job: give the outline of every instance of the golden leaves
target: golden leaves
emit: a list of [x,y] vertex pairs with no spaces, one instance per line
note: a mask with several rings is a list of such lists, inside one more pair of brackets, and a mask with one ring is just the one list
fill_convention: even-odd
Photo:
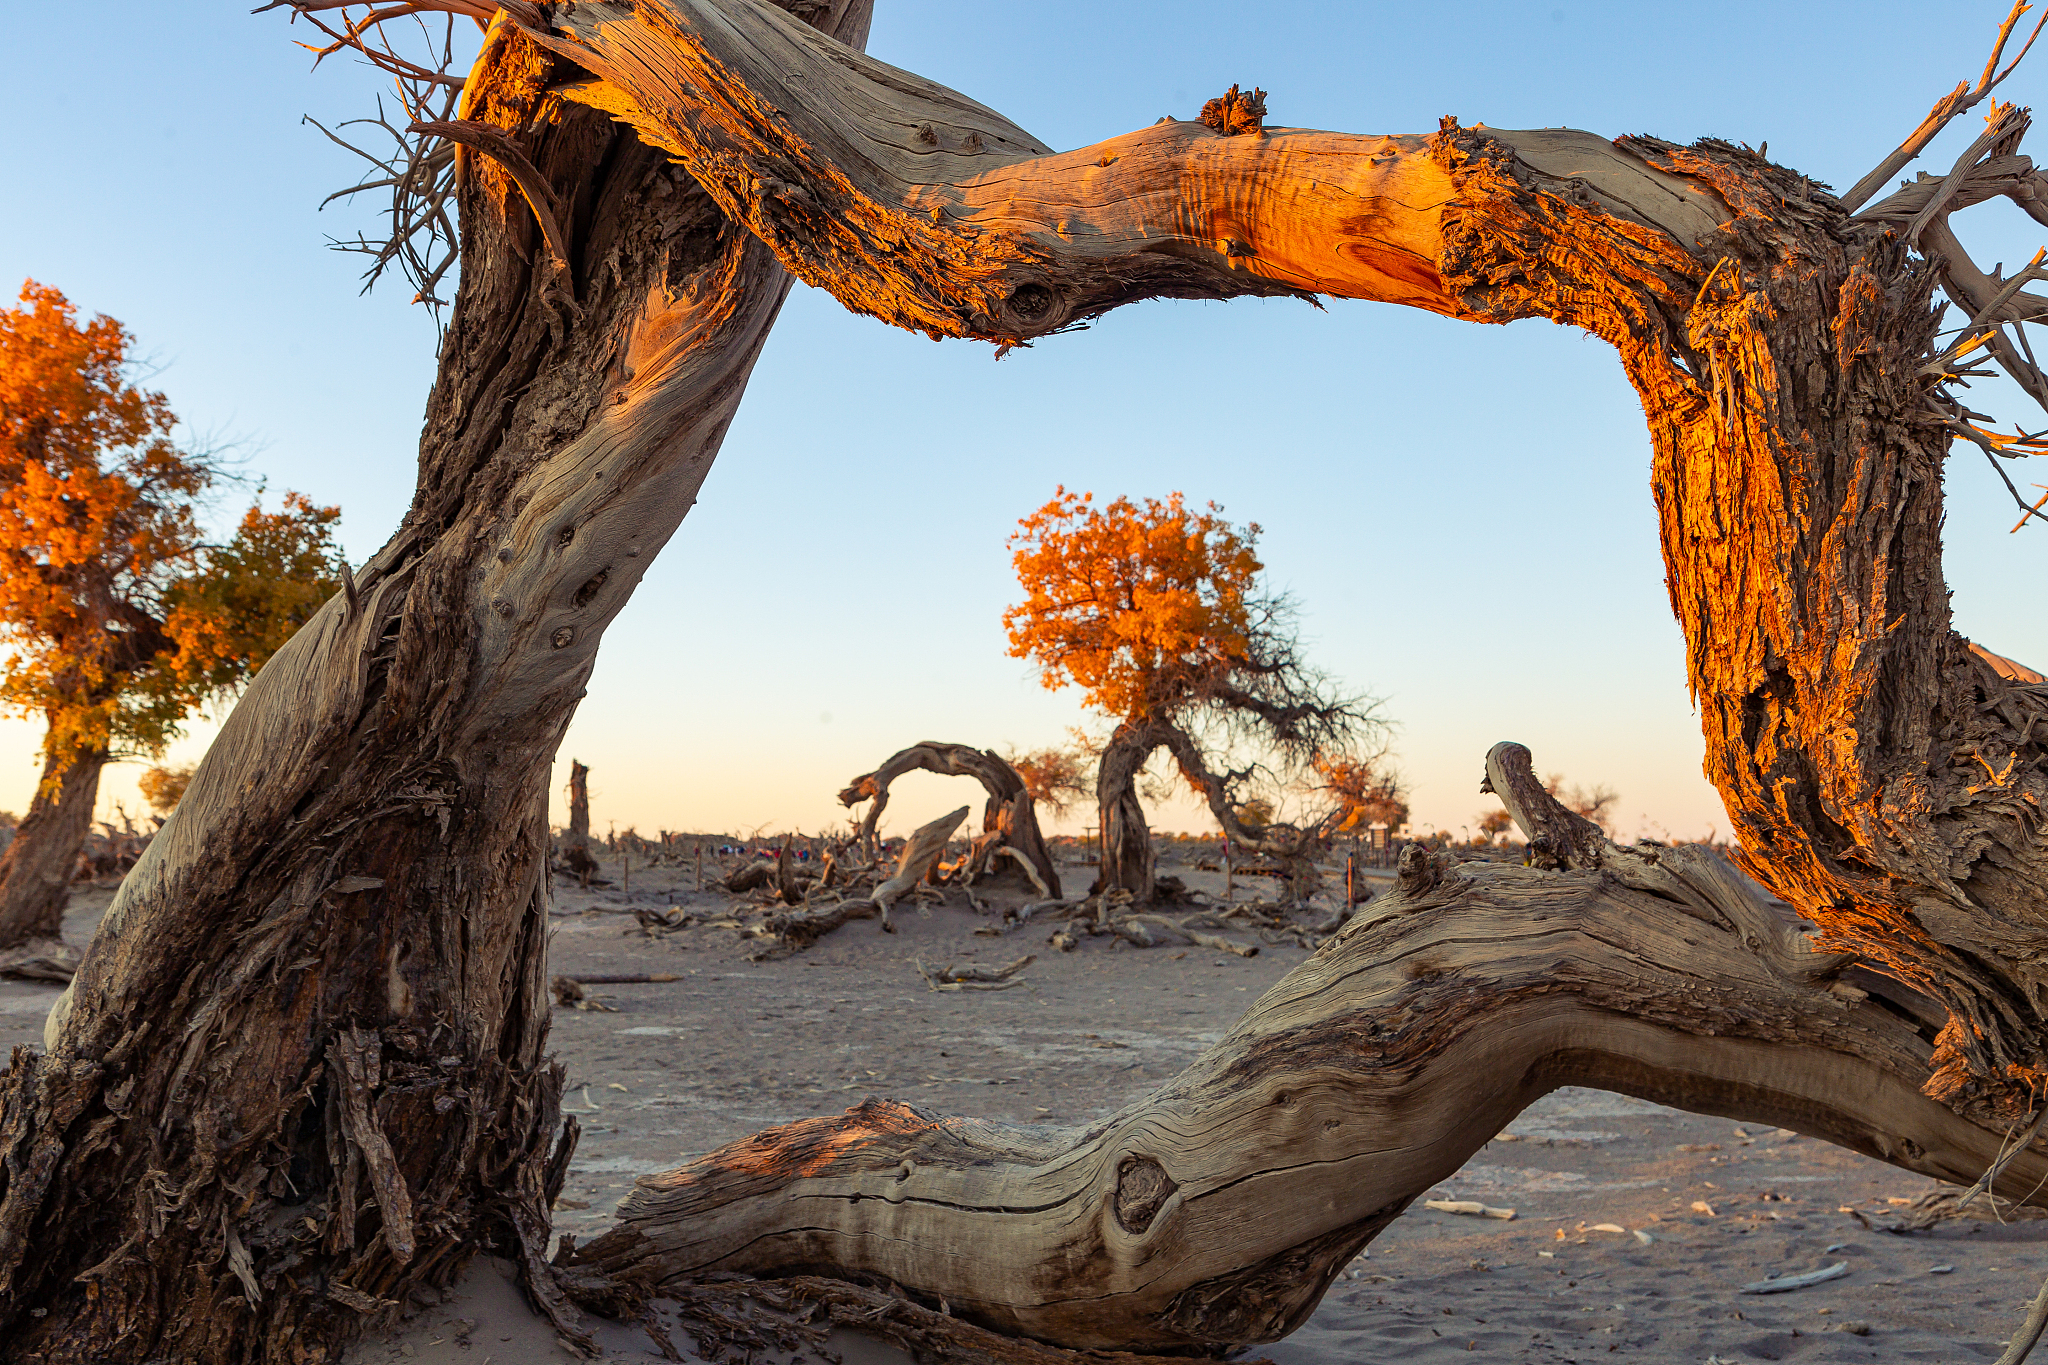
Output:
[[0,676],[0,703],[49,718],[46,753],[78,753],[123,744],[155,752],[201,699],[251,673],[333,590],[331,526],[340,514],[289,494],[279,514],[252,508],[233,542],[221,547],[203,542],[193,503],[215,472],[205,457],[179,450],[170,438],[177,422],[166,398],[127,382],[131,335],[104,315],[84,324],[62,292],[28,281],[16,309],[0,311],[0,638],[13,652]]
[[1009,543],[1025,600],[1004,613],[1013,657],[1033,659],[1046,686],[1079,685],[1088,704],[1117,717],[1138,716],[1170,702],[1174,681],[1246,660],[1251,651],[1249,602],[1262,565],[1253,550],[1260,527],[1234,528],[1212,502],[1204,513],[1189,510],[1181,493],[1137,503],[1122,497],[1098,509],[1091,494],[1070,493],[1062,487],[1055,498],[1023,520]]

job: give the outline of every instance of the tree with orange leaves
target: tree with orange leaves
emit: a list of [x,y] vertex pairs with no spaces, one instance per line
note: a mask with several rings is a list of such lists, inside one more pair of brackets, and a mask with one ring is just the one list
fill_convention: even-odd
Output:
[[1241,818],[1243,787],[1264,765],[1214,773],[1207,750],[1248,741],[1277,755],[1285,767],[1301,768],[1342,751],[1373,717],[1301,661],[1289,601],[1263,592],[1255,523],[1240,530],[1224,519],[1217,504],[1193,511],[1177,491],[1164,500],[1119,498],[1103,507],[1062,487],[1056,497],[1022,521],[1012,539],[1013,563],[1026,597],[1003,616],[1012,656],[1034,660],[1046,687],[1079,686],[1086,704],[1115,718],[1116,727],[1102,753],[1096,782],[1103,858],[1095,890],[1126,889],[1140,902],[1154,894],[1154,857],[1136,785],[1139,772],[1157,749],[1168,749],[1182,778],[1204,798],[1228,836],[1242,843],[1296,859],[1307,850],[1306,832],[1282,823],[1253,827]]
[[1336,808],[1326,822],[1333,832],[1353,832],[1368,828],[1376,822],[1392,830],[1407,822],[1409,814],[1408,793],[1402,776],[1384,761],[1384,755],[1364,756],[1333,755],[1318,758],[1314,763],[1317,790],[1334,799]]
[[47,720],[42,781],[12,843],[0,858],[0,971],[62,978],[75,962],[59,935],[61,914],[107,761],[160,753],[191,710],[246,678],[333,592],[337,560],[330,532],[340,513],[289,493],[280,512],[251,507],[230,542],[212,545],[202,535],[194,505],[219,474],[212,460],[177,447],[169,400],[129,382],[131,335],[111,317],[82,322],[61,291],[29,281],[16,308],[0,313],[0,638],[11,653],[0,673],[0,704]]

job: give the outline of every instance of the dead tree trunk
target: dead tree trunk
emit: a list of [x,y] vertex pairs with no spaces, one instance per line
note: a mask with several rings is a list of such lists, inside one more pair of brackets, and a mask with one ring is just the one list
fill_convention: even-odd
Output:
[[563,843],[561,862],[563,867],[577,878],[580,885],[587,888],[598,869],[597,861],[590,851],[588,786],[588,767],[573,759],[568,786],[569,806],[569,825]]
[[65,974],[77,964],[77,953],[62,942],[61,921],[82,850],[89,834],[100,777],[109,757],[104,749],[78,754],[46,755],[42,779],[11,843],[0,857],[0,975],[26,964],[39,978]]
[[[1330,295],[1398,303],[1480,322],[1546,316],[1612,343],[1648,414],[1670,590],[1707,739],[1707,769],[1731,810],[1749,869],[1823,927],[1832,942],[1884,965],[1941,1002],[1950,1017],[1928,1077],[1929,1093],[1986,1115],[2024,1114],[2048,1079],[2048,725],[2048,695],[2000,676],[1952,632],[1940,561],[1941,464],[1955,435],[1988,442],[1953,396],[1931,392],[1960,361],[1933,355],[1938,281],[1979,327],[2048,311],[2048,300],[1976,269],[1946,224],[1949,212],[2003,194],[2040,216],[2048,183],[2018,151],[2027,112],[2004,107],[1952,175],[1924,178],[1860,212],[1807,178],[1736,145],[1444,125],[1429,136],[1359,136],[1263,127],[1263,102],[1234,92],[1202,123],[1172,121],[1059,155],[969,98],[854,55],[748,0],[648,0],[629,18],[594,4],[549,12],[550,40],[599,79],[590,95],[666,150],[796,273],[857,309],[911,329],[1014,346],[1147,296]],[[1989,349],[2028,393],[2048,403],[2048,378],[1999,335]],[[1143,865],[1105,860],[1104,883],[1143,882]],[[1911,154],[1909,145],[1870,183],[1882,185]],[[1104,801],[1105,820],[1128,821],[1127,803]],[[807,97],[778,99],[796,72]]]
[[1061,899],[1059,876],[1039,829],[1033,801],[1021,777],[1000,755],[964,745],[924,741],[894,755],[875,771],[855,777],[837,797],[848,808],[864,800],[872,800],[857,837],[871,848],[879,818],[888,803],[890,783],[905,773],[922,770],[945,776],[971,776],[980,782],[988,794],[981,834],[968,858],[966,881],[993,871],[994,858],[1007,850],[1043,897]]
[[[1559,842],[1568,864],[1546,871],[1405,851],[1397,889],[1264,996],[1219,1046],[1153,1095],[1103,1122],[1057,1134],[955,1120],[888,1100],[770,1130],[672,1171],[641,1177],[615,1228],[583,1250],[579,1263],[654,1287],[718,1271],[771,1276],[824,1265],[881,1277],[982,1325],[1075,1348],[1215,1352],[1284,1335],[1302,1322],[1347,1262],[1418,1195],[1450,1175],[1530,1102],[1560,1085],[1592,1086],[1747,1121],[1782,1124],[1924,1174],[1971,1181],[1998,1155],[2006,1128],[1976,1124],[1920,1091],[1943,1011],[1921,993],[1817,949],[1744,878],[1710,849],[1616,847],[1593,835]],[[1533,837],[1572,817],[1541,791],[1519,746],[1499,746],[1487,769]],[[2014,1198],[2047,1200],[2048,1153],[2025,1152],[2000,1185]]]
[[569,803],[569,823],[567,837],[569,844],[574,847],[587,849],[589,841],[589,828],[588,767],[573,759],[568,787]]
[[[558,1115],[559,1072],[543,1058],[550,1011],[544,974],[548,772],[606,627],[695,498],[789,283],[765,247],[734,228],[684,173],[606,117],[559,101],[552,88],[577,74],[501,19],[492,27],[465,97],[461,163],[462,277],[422,435],[418,493],[398,533],[254,679],[171,817],[117,895],[53,1026],[48,1056],[18,1050],[0,1081],[0,1359],[75,1362],[319,1360],[490,1245],[521,1261],[538,1302],[576,1331],[544,1264],[549,1206],[575,1136]],[[866,0],[805,8],[851,41],[865,35]]]

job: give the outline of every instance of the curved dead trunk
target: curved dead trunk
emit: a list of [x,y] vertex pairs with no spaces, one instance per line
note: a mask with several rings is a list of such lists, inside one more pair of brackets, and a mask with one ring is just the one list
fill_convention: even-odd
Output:
[[[638,1183],[614,1229],[579,1252],[579,1263],[653,1286],[726,1270],[768,1276],[823,1265],[881,1276],[985,1326],[1078,1348],[1216,1351],[1284,1335],[1306,1318],[1338,1271],[1415,1197],[1450,1175],[1533,1099],[1561,1085],[1595,1086],[1705,1113],[1793,1128],[1928,1175],[1971,1181],[1998,1155],[2005,1129],[1973,1123],[1920,1093],[1940,1009],[1896,981],[1856,970],[1853,985],[1725,861],[1708,849],[1604,847],[1597,871],[1463,864],[1410,847],[1396,889],[1265,995],[1222,1043],[1151,1097],[1083,1131],[1019,1130],[873,1098],[842,1116],[790,1123]],[[2041,1199],[2048,1155],[2029,1150],[2008,1170],[2001,1188],[2013,1197]]]
[[1137,777],[1154,751],[1168,743],[1169,726],[1145,718],[1119,723],[1103,750],[1098,765],[1097,787],[1100,866],[1090,896],[1121,890],[1129,892],[1134,903],[1148,903],[1154,895],[1156,861],[1142,804],[1137,794]]
[[[548,771],[606,627],[695,498],[789,284],[782,270],[655,150],[547,92],[568,71],[502,21],[488,34],[462,112],[528,162],[567,258],[557,265],[524,192],[493,159],[462,152],[463,272],[422,437],[418,491],[399,533],[254,678],[170,819],[123,885],[86,955],[44,1057],[19,1049],[0,1081],[0,1359],[75,1362],[311,1360],[450,1277],[482,1245],[520,1259],[537,1300],[572,1334],[572,1316],[544,1266],[548,1212],[575,1137],[558,1116],[559,1072],[543,1055],[550,1013],[544,976]],[[808,9],[855,40],[865,33],[866,0]]]
[[[1731,144],[1444,126],[1429,136],[1365,136],[1171,121],[1062,154],[964,96],[850,53],[746,0],[648,0],[631,11],[585,4],[551,12],[545,38],[601,79],[579,94],[669,152],[793,271],[856,309],[908,328],[1016,345],[1141,298],[1321,294],[1398,303],[1481,322],[1548,316],[1614,344],[1649,416],[1665,562],[1707,742],[1707,769],[1730,810],[1749,870],[1821,925],[1833,943],[1870,957],[1941,1001],[1951,1017],[1927,1080],[1932,1093],[1986,1115],[2025,1113],[2048,1070],[2048,694],[2002,676],[1953,634],[1940,564],[1941,463],[1962,419],[1929,402],[1936,278],[1980,321],[2048,306],[1972,268],[1944,213],[2004,193],[2036,212],[2043,179],[2017,151],[2025,113],[2005,110],[1952,178],[1926,179],[1856,216],[1814,181]],[[2001,337],[1991,344],[2007,369],[2048,402],[2048,382]],[[1106,884],[1143,881],[1137,862],[1104,871]],[[806,98],[776,99],[796,74]]]
[[994,859],[1006,849],[1042,896],[1056,900],[1062,897],[1058,873],[1038,827],[1034,803],[1020,775],[998,754],[964,745],[925,741],[894,754],[875,771],[855,777],[837,796],[843,806],[850,807],[865,799],[873,802],[862,821],[858,838],[872,852],[878,821],[888,802],[890,783],[910,771],[927,771],[943,776],[971,776],[981,783],[989,797],[983,816],[982,832],[969,856],[964,874],[967,881],[991,872]]
[[37,977],[68,976],[78,956],[62,942],[61,921],[91,823],[100,778],[109,756],[103,748],[74,755],[46,755],[42,777],[27,812],[0,860],[0,975],[28,967]]

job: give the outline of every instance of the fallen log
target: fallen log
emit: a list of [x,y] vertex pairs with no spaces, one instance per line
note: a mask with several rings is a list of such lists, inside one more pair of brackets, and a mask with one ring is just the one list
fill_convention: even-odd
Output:
[[[1713,850],[1594,845],[1556,827],[1557,869],[1466,862],[1411,847],[1379,916],[1353,922],[1255,1004],[1224,1042],[1151,1097],[1090,1128],[1056,1132],[953,1119],[889,1099],[772,1129],[677,1169],[641,1177],[613,1229],[576,1254],[578,1265],[652,1288],[715,1274],[779,1275],[818,1265],[880,1278],[994,1330],[1082,1349],[1214,1352],[1282,1336],[1303,1322],[1342,1267],[1410,1203],[1450,1176],[1533,1100],[1565,1084],[1607,1089],[1688,1109],[1788,1127],[1925,1174],[1966,1183],[1997,1159],[2005,1136],[1921,1094],[1932,1051],[1928,1002],[1907,986],[1816,948]],[[2015,1155],[1996,1183],[2003,1197],[2041,1201],[2048,1156],[2033,1145]],[[1489,765],[1499,789],[1517,778],[1511,756]]]
[[933,991],[999,990],[1012,988],[1024,984],[1015,977],[1036,960],[1035,955],[1028,955],[1000,968],[975,965],[947,966],[934,971],[926,968],[920,958],[913,965]]
[[918,828],[911,837],[901,855],[896,872],[874,889],[869,898],[880,911],[883,928],[889,930],[887,911],[890,906],[926,879],[937,865],[953,832],[966,817],[970,808],[963,806]]

